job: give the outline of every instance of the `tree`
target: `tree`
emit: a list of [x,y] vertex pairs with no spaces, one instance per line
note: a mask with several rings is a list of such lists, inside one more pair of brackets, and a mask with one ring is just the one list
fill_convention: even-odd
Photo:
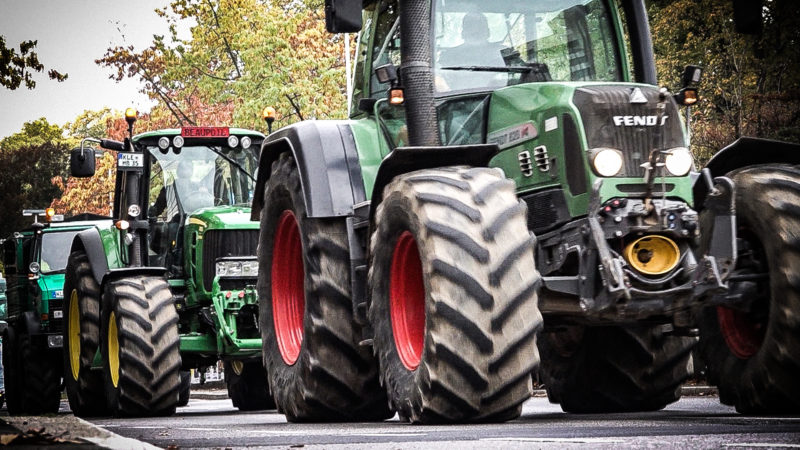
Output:
[[0,177],[0,213],[4,219],[0,223],[0,236],[6,237],[11,233],[27,226],[31,223],[31,218],[21,216],[22,209],[41,209],[49,205],[53,198],[61,196],[61,188],[51,183],[52,178],[62,176],[66,166],[67,146],[64,142],[48,143],[26,146],[16,150],[0,152],[0,165],[5,173],[14,175]]
[[[155,36],[151,47],[136,53],[131,46],[110,48],[98,64],[114,69],[112,79],[137,78],[143,83],[143,92],[160,102],[153,114],[170,113],[174,125],[233,125],[248,128],[265,129],[260,114],[265,106],[272,106],[284,113],[278,117],[279,124],[286,124],[299,120],[295,106],[307,117],[345,116],[343,37],[325,32],[322,2],[318,0],[295,1],[285,0],[173,0],[169,7],[157,12],[167,21],[170,31],[168,36]],[[177,23],[184,20],[193,20],[190,39],[180,39],[177,34]]]
[[25,147],[37,147],[46,144],[57,144],[65,141],[63,129],[57,125],[51,124],[43,117],[33,121],[24,123],[21,131],[0,140],[0,153],[15,151]]
[[[23,82],[28,89],[33,89],[36,84],[31,71],[40,72],[44,71],[44,65],[38,60],[38,55],[33,49],[37,45],[37,41],[23,41],[19,46],[19,54],[15,49],[6,47],[5,37],[0,34],[0,85],[10,90],[16,90]],[[48,73],[49,78],[62,82],[68,78],[68,74],[62,74],[52,68]]]
[[704,67],[704,77],[700,87],[701,102],[693,109],[693,149],[700,162],[706,160],[718,150],[742,135],[773,138],[800,142],[800,51],[800,3],[789,0],[765,0],[763,10],[763,32],[756,37],[736,34],[732,20],[733,14],[730,0],[651,0],[649,8],[658,73],[662,85],[675,87],[683,66],[687,64],[698,64]]

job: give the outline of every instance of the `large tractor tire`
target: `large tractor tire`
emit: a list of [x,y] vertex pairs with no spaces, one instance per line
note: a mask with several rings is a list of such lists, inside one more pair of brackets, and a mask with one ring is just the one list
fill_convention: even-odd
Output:
[[56,358],[54,353],[44,348],[35,348],[30,335],[24,332],[18,333],[19,368],[17,389],[19,390],[21,408],[19,411],[9,410],[9,414],[39,415],[43,414],[58,413],[61,395],[61,371],[58,365],[60,361]]
[[67,395],[71,409],[74,415],[82,417],[92,417],[109,415],[109,411],[106,405],[101,368],[92,368],[92,364],[99,348],[100,330],[100,308],[101,290],[93,276],[87,254],[81,251],[70,253],[66,270],[64,289],[67,303],[64,310],[63,345],[64,377]]
[[182,370],[180,373],[180,380],[179,397],[176,406],[181,407],[188,405],[190,399],[191,389],[191,372]]
[[736,202],[737,232],[739,252],[736,266],[729,281],[732,292],[744,293],[751,301],[747,308],[738,309],[721,307],[704,308],[700,323],[700,351],[706,363],[709,382],[718,385],[721,403],[735,406],[738,412],[749,414],[800,414],[800,302],[800,182],[800,168],[781,165],[766,165],[747,168],[729,174],[736,184]]
[[264,195],[264,207],[261,213],[258,292],[264,363],[277,409],[291,421],[370,421],[386,419],[392,415],[378,380],[377,365],[367,348],[359,345],[362,331],[354,319],[351,301],[350,270],[346,225],[344,219],[315,219],[307,217],[299,175],[290,153],[284,153],[273,164]]
[[170,288],[166,280],[160,277],[146,276],[134,276],[107,282],[103,297],[103,313],[101,323],[101,348],[107,401],[112,414],[119,416],[164,416],[174,414],[179,398],[181,358],[179,353],[178,318]]
[[385,187],[383,200],[376,212],[368,279],[370,305],[368,316],[374,331],[374,349],[380,362],[381,378],[391,403],[403,419],[418,423],[491,422],[510,420],[520,415],[522,403],[531,397],[531,373],[539,364],[535,335],[543,324],[536,300],[540,278],[534,262],[534,239],[527,227],[525,203],[517,200],[514,183],[495,169],[459,167],[416,171],[399,176]]
[[22,390],[20,382],[20,360],[15,327],[9,324],[3,336],[3,352],[2,356],[4,383],[4,387],[6,395],[5,401],[6,401],[9,414],[15,414],[16,411],[22,411]]
[[224,362],[225,379],[229,396],[234,407],[242,411],[248,411],[274,409],[275,403],[270,393],[266,373],[261,361],[249,362],[234,360]]
[[689,378],[689,357],[696,342],[695,338],[665,335],[659,326],[642,326],[633,328],[613,327],[586,327],[577,325],[544,330],[539,337],[539,347],[542,359],[540,376],[551,402],[560,404],[564,412],[579,413],[600,413],[654,411],[680,399],[680,385]]

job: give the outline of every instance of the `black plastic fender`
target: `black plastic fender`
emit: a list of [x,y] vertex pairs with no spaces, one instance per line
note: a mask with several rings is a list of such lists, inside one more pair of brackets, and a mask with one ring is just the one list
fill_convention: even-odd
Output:
[[[750,137],[742,137],[717,152],[708,162],[705,167],[711,172],[712,178],[723,176],[732,171],[746,166],[775,163],[792,164],[800,164],[800,144],[796,144],[782,141]],[[700,177],[693,187],[696,210],[702,210],[708,191],[707,185]]]
[[101,286],[103,277],[108,270],[108,265],[107,260],[100,236],[99,231],[95,228],[89,228],[77,234],[74,239],[71,248],[70,253],[75,251],[82,250],[87,254],[95,281]]
[[258,221],[263,202],[263,191],[266,183],[270,176],[272,163],[284,152],[291,152],[298,166],[308,217],[338,217],[352,215],[352,205],[365,201],[366,196],[354,138],[351,128],[346,121],[319,121],[313,120],[296,123],[270,134],[262,145],[257,179],[251,213],[251,220]]
[[384,187],[398,175],[417,170],[449,166],[462,165],[477,167],[487,167],[489,162],[499,151],[499,147],[495,144],[478,144],[472,145],[429,147],[397,147],[383,160],[376,175],[371,201],[370,222],[371,223],[376,207],[382,200]]
[[41,334],[41,324],[40,319],[35,311],[25,311],[19,319],[17,324],[17,328],[18,332],[22,329],[26,330],[26,333],[30,336]]
[[102,288],[107,281],[125,276],[142,275],[165,276],[168,269],[161,267],[129,267],[109,269],[105,251],[100,236],[99,231],[95,228],[90,228],[77,234],[73,241],[70,253],[78,250],[82,250],[87,254],[92,272],[93,276],[98,284]]

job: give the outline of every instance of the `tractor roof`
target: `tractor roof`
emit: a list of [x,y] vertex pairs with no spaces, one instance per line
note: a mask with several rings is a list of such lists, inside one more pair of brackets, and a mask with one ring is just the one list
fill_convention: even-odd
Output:
[[[143,139],[156,137],[180,135],[183,130],[180,128],[173,128],[169,129],[165,129],[145,132],[138,134],[133,137],[133,141],[135,142]],[[244,135],[264,137],[262,133],[252,130],[238,128],[224,127],[186,127],[189,128],[227,128],[229,135]]]

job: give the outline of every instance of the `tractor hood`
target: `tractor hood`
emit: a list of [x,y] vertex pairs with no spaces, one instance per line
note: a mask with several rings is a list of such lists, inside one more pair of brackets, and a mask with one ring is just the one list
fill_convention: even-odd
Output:
[[187,226],[194,225],[200,227],[202,231],[217,229],[227,229],[258,228],[258,223],[250,221],[250,207],[236,206],[220,206],[199,209],[190,214],[187,220]]
[[[595,82],[546,82],[516,85],[500,89],[490,94],[486,114],[486,142],[498,144],[501,151],[492,161],[493,166],[503,167],[521,191],[550,187],[567,186],[565,194],[578,202],[568,201],[573,216],[585,214],[587,194],[596,179],[603,178],[601,194],[603,201],[613,197],[640,197],[646,193],[645,166],[653,149],[686,148],[685,133],[677,105],[669,95],[661,103],[664,112],[659,114],[659,88],[647,84]],[[657,176],[659,197],[665,188],[667,197],[678,197],[691,204],[691,181],[685,172],[678,176],[660,169]],[[604,149],[612,149],[621,158],[621,169],[613,175],[603,175],[593,164],[593,157]]]
[[190,215],[187,220],[184,235],[185,243],[184,248],[189,250],[185,255],[196,292],[200,297],[210,299],[212,294],[216,263],[219,258],[236,257],[256,257],[257,253],[259,222],[250,221],[250,207],[222,206],[199,209]]
[[39,284],[42,294],[42,299],[54,300],[63,298],[64,273],[54,273],[52,274],[42,274],[39,279]]

